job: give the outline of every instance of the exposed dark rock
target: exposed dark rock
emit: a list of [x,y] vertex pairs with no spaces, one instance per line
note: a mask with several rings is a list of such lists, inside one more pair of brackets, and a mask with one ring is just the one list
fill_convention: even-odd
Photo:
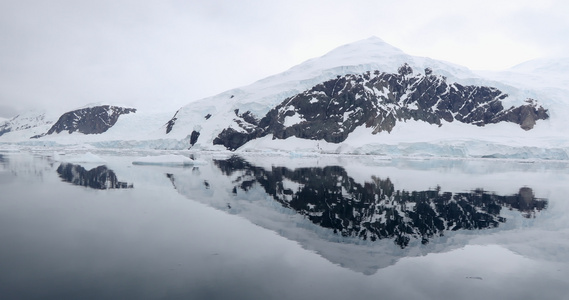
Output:
[[234,150],[238,148],[247,142],[255,138],[262,136],[263,132],[259,126],[259,122],[250,111],[248,111],[240,115],[238,109],[235,110],[236,117],[233,121],[239,126],[240,130],[229,128],[224,129],[213,141],[213,145],[224,145],[227,149]]
[[249,112],[240,115],[238,110],[234,111],[238,117],[235,121],[244,130],[226,129],[214,140],[214,144],[222,144],[228,149],[235,150],[250,140],[270,134],[279,139],[285,139],[292,136],[304,139],[323,140],[334,143],[340,143],[359,126],[372,127],[374,135],[381,132],[391,132],[398,122],[409,120],[421,121],[440,126],[445,122],[456,121],[481,126],[505,121],[519,124],[522,129],[531,130],[537,121],[549,118],[548,111],[531,100],[525,105],[504,109],[502,102],[508,95],[493,87],[477,86],[466,86],[456,83],[448,84],[444,76],[432,75],[432,71],[427,67],[425,75],[419,74],[413,75],[413,71],[409,65],[405,64],[399,68],[398,74],[385,73],[377,71],[356,75],[349,74],[321,83],[306,91],[286,99],[257,122],[255,118],[244,118]]
[[404,76],[413,74],[413,71],[411,67],[406,63],[405,63],[400,67],[399,67],[398,71],[399,75]]
[[166,134],[170,133],[173,128],[174,125],[177,120],[177,115],[179,111],[180,110],[178,110],[171,119],[167,122],[166,127]]
[[99,106],[80,109],[68,112],[62,115],[59,119],[49,130],[47,134],[59,133],[63,131],[67,131],[70,133],[77,131],[84,134],[99,134],[105,132],[115,124],[121,114],[135,113],[137,109],[131,108],[127,108],[105,105],[103,106]]
[[192,131],[190,138],[190,144],[193,146],[197,141],[200,135],[200,132],[193,130],[195,131]]
[[258,125],[259,121],[255,117],[250,111],[248,111],[239,116],[241,118],[246,122],[249,124],[256,125]]
[[11,127],[10,129],[8,122],[4,122],[6,123],[0,125],[0,136],[2,136],[2,135],[11,131]]
[[255,137],[247,132],[239,132],[232,128],[226,128],[213,140],[213,144],[216,145],[220,144],[224,146],[231,151],[235,150],[249,141]]
[[35,135],[29,138],[32,139],[37,139],[42,137],[46,135],[46,133],[42,133],[44,134]]
[[544,119],[548,118],[547,110],[540,106],[539,107],[534,103],[530,103],[525,105],[517,107],[512,107],[503,113],[497,116],[498,121],[506,121],[515,123],[520,125],[521,128],[525,130],[531,130],[535,125],[537,120]]

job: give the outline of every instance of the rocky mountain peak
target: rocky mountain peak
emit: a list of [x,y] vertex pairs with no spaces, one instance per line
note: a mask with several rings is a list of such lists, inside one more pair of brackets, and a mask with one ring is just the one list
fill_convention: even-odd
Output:
[[406,63],[404,63],[398,70],[398,74],[402,76],[405,76],[413,74],[413,69]]
[[447,83],[445,76],[435,75],[427,68],[425,74],[414,74],[412,69],[406,62],[399,69],[397,74],[377,71],[360,74],[349,74],[326,81],[292,97],[287,98],[263,117],[258,123],[239,118],[234,118],[237,125],[223,130],[215,140],[213,144],[221,144],[232,151],[250,140],[270,134],[275,138],[284,139],[293,136],[304,139],[323,140],[334,143],[340,143],[358,127],[365,126],[373,129],[373,135],[384,131],[390,133],[398,122],[404,122],[408,120],[422,121],[433,125],[442,126],[444,122],[460,122],[480,126],[502,122],[518,123],[523,130],[531,130],[538,120],[548,118],[547,110],[539,105],[533,100],[524,105],[505,109],[501,101],[509,96],[496,88],[484,86],[466,86],[456,83]]
[[[46,134],[61,133],[59,132],[66,131],[72,133],[76,131],[85,134],[99,134],[105,132],[115,124],[120,116],[124,114],[135,113],[136,109],[132,108],[128,108],[106,105],[98,106],[79,109],[72,111],[63,114],[54,125],[50,128]],[[33,137],[38,139],[39,136]]]

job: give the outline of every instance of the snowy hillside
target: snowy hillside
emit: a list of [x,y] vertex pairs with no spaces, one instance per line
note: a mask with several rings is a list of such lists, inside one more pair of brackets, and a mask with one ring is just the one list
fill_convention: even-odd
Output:
[[56,112],[52,112],[34,110],[21,114],[20,114],[10,119],[0,123],[0,141],[10,140],[5,137],[12,135],[18,140],[24,139],[34,135],[40,134],[46,132],[52,124],[56,122],[58,117]]
[[[30,140],[32,136],[45,133],[51,128],[47,124],[11,126],[22,131],[6,130],[0,141],[28,145],[55,145],[88,144],[95,147],[119,148],[179,149],[226,151],[284,151],[341,154],[371,154],[393,156],[489,157],[527,159],[569,159],[569,136],[566,132],[569,92],[562,60],[541,60],[526,63],[503,72],[473,72],[466,68],[442,61],[408,55],[378,38],[374,37],[335,48],[323,57],[311,59],[284,72],[258,81],[253,84],[189,103],[177,111],[161,114],[142,110],[122,115],[105,131],[85,131],[89,134],[65,131]],[[49,119],[52,124],[60,116]],[[42,123],[31,120],[31,124]]]
[[[545,58],[537,59],[526,62],[510,68],[510,71],[520,73],[530,74],[537,75],[545,77],[551,77],[548,79],[562,78],[568,80],[566,75],[569,68],[569,58],[565,57],[566,58]],[[557,83],[552,84],[556,86],[561,86]],[[567,84],[562,86],[567,87]]]
[[466,68],[452,64],[427,58],[411,56],[375,37],[368,39],[342,46],[333,50],[322,57],[309,60],[282,73],[263,79],[248,86],[231,90],[218,95],[191,103],[180,109],[176,115],[176,121],[169,135],[182,138],[190,134],[192,130],[199,132],[201,137],[198,146],[204,148],[223,149],[219,147],[212,147],[213,139],[225,128],[235,124],[231,120],[235,114],[235,109],[243,113],[248,111],[255,117],[260,118],[270,110],[287,98],[298,94],[318,84],[336,77],[348,74],[356,74],[378,70],[391,73],[396,72],[402,64],[407,63],[412,69],[421,70],[431,68],[433,72],[456,80],[477,77]]
[[[264,79],[249,86],[191,103],[181,109],[172,121],[169,135],[179,138],[191,135],[198,136],[192,149],[216,150],[235,149],[239,151],[284,151],[427,156],[568,159],[569,142],[564,130],[566,122],[563,116],[569,110],[566,103],[556,101],[560,98],[534,89],[523,81],[512,82],[487,79],[464,68],[445,62],[408,55],[377,38],[371,38],[335,49],[322,57],[310,60],[283,73]],[[435,125],[419,121],[415,118],[403,120],[389,132],[374,133],[374,128],[363,126],[356,127],[341,143],[326,142],[324,138],[303,138],[304,131],[280,141],[274,134],[258,135],[253,139],[236,136],[220,136],[223,132],[232,131],[243,134],[256,133],[255,121],[259,121],[273,108],[321,83],[350,74],[365,76],[365,72],[383,72],[395,75],[405,63],[417,74],[427,70],[433,76],[445,79],[448,85],[469,85],[498,90],[505,94],[500,98],[503,108],[519,107],[530,101],[537,101],[551,117],[539,122],[532,130],[521,130],[513,124],[506,123],[494,124],[479,127],[444,120]],[[291,124],[301,122],[305,117],[294,108],[286,119]],[[244,145],[236,147],[218,140],[220,138],[245,141]],[[530,76],[519,73],[519,77],[526,78]],[[400,85],[394,89],[405,87]]]
[[403,64],[396,74],[376,71],[357,75],[344,75],[317,85],[309,90],[286,99],[266,114],[261,120],[257,120],[249,113],[235,114],[243,120],[234,119],[240,128],[233,126],[224,129],[213,142],[232,150],[237,149],[249,141],[271,135],[275,138],[286,139],[293,136],[304,139],[321,140],[336,144],[343,142],[359,127],[371,128],[373,135],[385,132],[389,133],[402,122],[413,120],[423,122],[440,127],[445,123],[457,122],[479,126],[507,122],[518,124],[523,130],[532,130],[537,120],[545,120],[549,118],[548,112],[533,99],[527,99],[525,104],[504,109],[502,101],[509,96],[496,88],[481,86],[464,86],[457,83],[448,85],[444,76],[432,75],[432,69],[426,68],[424,74],[415,74],[409,65]]
[[130,148],[137,147],[142,144],[144,148],[181,148],[176,144],[180,141],[162,139],[163,128],[171,116],[171,113],[157,112],[122,107],[105,104],[92,104],[67,112],[30,112],[20,115],[0,126],[0,133],[5,128],[0,137],[0,143],[12,143],[31,146],[63,146],[87,144],[97,147],[109,147]]

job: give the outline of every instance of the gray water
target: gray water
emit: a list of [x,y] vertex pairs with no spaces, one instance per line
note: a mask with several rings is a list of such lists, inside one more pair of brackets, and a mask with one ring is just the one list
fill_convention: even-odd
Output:
[[106,163],[67,163],[60,161],[81,153],[69,153],[57,162],[50,153],[0,153],[0,299],[569,299],[569,165],[553,162],[519,162],[492,160],[376,160],[372,157],[224,156],[198,155],[204,164],[184,168],[132,165],[133,153],[97,153]]

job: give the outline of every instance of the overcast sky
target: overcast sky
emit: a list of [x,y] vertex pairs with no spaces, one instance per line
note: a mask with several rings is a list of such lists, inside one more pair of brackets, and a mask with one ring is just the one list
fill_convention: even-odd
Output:
[[135,0],[60,1],[56,0],[0,0],[0,117],[10,117],[26,109],[53,107],[60,109],[72,109],[94,102],[109,102],[136,106],[177,107],[192,101],[250,83],[285,70],[310,58],[320,56],[338,46],[373,36],[378,37],[410,54],[445,60],[475,69],[503,69],[540,56],[566,56],[569,51],[569,1],[481,0],[472,1],[422,0],[314,0],[161,0],[157,1]]

